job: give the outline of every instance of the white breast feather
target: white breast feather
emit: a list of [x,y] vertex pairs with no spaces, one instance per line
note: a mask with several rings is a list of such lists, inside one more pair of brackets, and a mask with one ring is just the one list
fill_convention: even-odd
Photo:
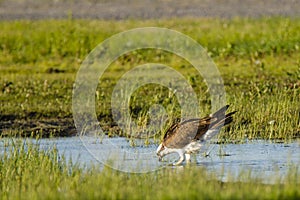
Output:
[[184,147],[185,154],[186,153],[190,153],[188,154],[192,153],[196,153],[202,146],[202,143],[198,142],[200,141],[194,141],[196,142],[192,142]]

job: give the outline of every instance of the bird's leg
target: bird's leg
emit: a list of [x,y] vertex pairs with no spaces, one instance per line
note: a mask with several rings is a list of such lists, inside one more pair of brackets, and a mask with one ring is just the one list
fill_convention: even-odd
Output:
[[172,164],[174,165],[180,165],[185,159],[185,157],[183,153],[181,152],[179,153],[178,153],[180,157],[178,161],[175,163]]
[[189,154],[185,154],[186,163],[190,163],[191,161],[191,155]]

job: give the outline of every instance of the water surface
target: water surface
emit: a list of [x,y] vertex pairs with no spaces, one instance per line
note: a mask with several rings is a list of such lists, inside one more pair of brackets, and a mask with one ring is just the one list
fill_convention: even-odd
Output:
[[[288,174],[290,167],[300,170],[300,141],[296,140],[288,143],[277,143],[261,140],[255,140],[240,144],[211,144],[205,148],[205,152],[209,152],[209,156],[204,156],[204,150],[192,158],[193,166],[203,167],[212,172],[223,181],[239,176],[244,172],[253,177],[258,177],[265,182],[272,182],[277,181],[279,176],[283,180]],[[177,167],[169,166],[170,163],[174,162],[178,158],[177,154],[172,154],[166,157],[165,162],[159,162],[155,152],[158,145],[153,143],[146,146],[143,141],[135,140],[135,147],[132,147],[131,142],[124,138],[110,138],[106,137],[102,138],[84,137],[72,137],[68,138],[41,139],[38,141],[30,140],[40,146],[40,150],[47,150],[56,147],[60,155],[64,155],[66,159],[85,167],[96,165],[100,167],[106,165],[118,170],[129,172],[140,173],[158,170],[165,167],[170,168],[180,168],[184,167],[185,163],[181,166]],[[10,146],[4,146],[3,139],[0,145],[0,153]]]

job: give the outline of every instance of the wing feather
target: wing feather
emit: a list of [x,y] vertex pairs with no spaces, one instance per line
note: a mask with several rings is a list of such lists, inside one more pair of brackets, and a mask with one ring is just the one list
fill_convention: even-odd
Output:
[[173,124],[166,132],[163,142],[166,147],[171,148],[182,148],[187,145],[194,140],[201,140],[202,138],[209,128],[214,129],[218,129],[232,121],[232,115],[236,112],[232,112],[226,115],[225,114],[226,110],[228,109],[228,105],[226,105],[212,115],[202,118],[194,118],[186,120],[182,122]]

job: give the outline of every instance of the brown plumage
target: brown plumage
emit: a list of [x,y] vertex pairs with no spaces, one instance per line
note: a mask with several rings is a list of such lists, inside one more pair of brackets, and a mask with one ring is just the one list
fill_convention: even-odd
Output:
[[232,116],[236,111],[230,113],[225,115],[226,110],[228,109],[229,105],[226,105],[213,114],[209,116],[203,118],[199,118],[189,119],[179,123],[173,125],[167,130],[163,140],[163,145],[169,148],[182,148],[184,147],[193,141],[203,140],[206,132],[210,129],[219,129],[223,126],[230,123],[233,119]]
[[156,152],[160,162],[163,157],[171,153],[177,153],[179,156],[179,160],[172,165],[179,165],[185,160],[190,163],[191,154],[196,153],[202,148],[205,143],[213,137],[218,134],[221,127],[232,122],[233,118],[232,116],[236,111],[226,114],[225,113],[229,106],[226,105],[214,113],[209,116],[203,118],[199,118],[189,119],[179,123],[172,125],[167,131],[162,142],[158,147]]

